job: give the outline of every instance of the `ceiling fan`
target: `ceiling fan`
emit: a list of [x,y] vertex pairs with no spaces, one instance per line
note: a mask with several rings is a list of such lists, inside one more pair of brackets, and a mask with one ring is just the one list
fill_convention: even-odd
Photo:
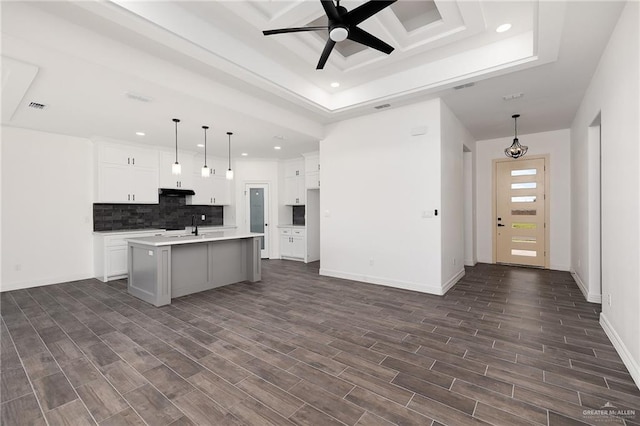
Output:
[[264,36],[286,33],[315,31],[328,30],[329,37],[326,43],[318,63],[316,69],[323,69],[326,62],[336,43],[348,39],[390,55],[394,49],[393,47],[369,33],[356,26],[393,3],[398,0],[371,0],[350,11],[340,5],[340,0],[337,0],[337,4],[334,4],[333,0],[320,0],[327,16],[328,20],[328,26],[315,26],[267,30],[263,31]]

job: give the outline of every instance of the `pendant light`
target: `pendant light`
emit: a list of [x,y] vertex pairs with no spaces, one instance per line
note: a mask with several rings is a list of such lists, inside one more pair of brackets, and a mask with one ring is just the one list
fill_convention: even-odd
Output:
[[231,158],[231,138],[232,132],[227,132],[228,137],[229,141],[229,153],[228,162],[229,160],[228,167],[229,167],[227,171],[226,172],[226,177],[228,180],[232,180],[234,176],[234,174],[231,168],[231,162],[230,164]]
[[520,144],[517,135],[517,118],[521,116],[518,114],[516,114],[511,117],[514,119],[514,137],[512,145],[504,150],[506,156],[512,158],[516,159],[525,155],[528,151],[528,147]]
[[181,166],[178,161],[178,135],[177,137],[178,132],[177,127],[178,129],[178,124],[180,120],[176,118],[172,119],[172,120],[175,124],[175,146],[176,158],[175,162],[172,166],[172,174],[175,175],[180,175],[181,173]]
[[211,172],[207,165],[207,142],[206,135],[207,129],[210,127],[202,125],[203,130],[204,128],[204,165],[201,170],[201,176],[206,178],[210,177]]

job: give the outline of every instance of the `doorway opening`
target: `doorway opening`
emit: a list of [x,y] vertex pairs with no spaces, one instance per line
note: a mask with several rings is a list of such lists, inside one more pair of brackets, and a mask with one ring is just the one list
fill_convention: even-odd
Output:
[[589,231],[588,240],[588,273],[589,287],[588,291],[589,295],[588,300],[592,302],[601,303],[602,297],[602,214],[601,191],[602,187],[601,180],[601,168],[602,162],[601,157],[602,153],[601,148],[601,113],[598,114],[588,129],[588,163],[587,168],[588,208],[588,227]]

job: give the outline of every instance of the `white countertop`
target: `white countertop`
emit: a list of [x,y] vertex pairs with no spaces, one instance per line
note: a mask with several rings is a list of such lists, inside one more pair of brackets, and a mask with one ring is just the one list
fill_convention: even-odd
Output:
[[292,228],[306,228],[306,225],[301,225],[285,224],[281,224],[276,227],[281,228],[285,228],[283,227]]
[[202,233],[197,236],[190,234],[146,237],[132,238],[125,240],[128,242],[156,247],[162,246],[188,244],[229,240],[250,238],[263,236],[265,234],[259,233],[244,233],[233,230],[225,230],[223,231],[207,231]]
[[165,229],[145,228],[139,229],[116,230],[106,231],[93,231],[93,235],[106,235],[104,236],[111,235],[127,234],[144,233],[156,233],[165,232]]

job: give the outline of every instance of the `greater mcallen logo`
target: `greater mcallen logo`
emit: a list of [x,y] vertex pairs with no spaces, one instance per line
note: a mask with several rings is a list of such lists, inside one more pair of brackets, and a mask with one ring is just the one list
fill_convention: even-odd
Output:
[[636,410],[626,409],[619,409],[611,403],[607,402],[606,404],[599,409],[589,409],[583,410],[583,416],[588,417],[592,420],[603,421],[613,421],[616,419],[626,419],[631,420],[636,418]]

